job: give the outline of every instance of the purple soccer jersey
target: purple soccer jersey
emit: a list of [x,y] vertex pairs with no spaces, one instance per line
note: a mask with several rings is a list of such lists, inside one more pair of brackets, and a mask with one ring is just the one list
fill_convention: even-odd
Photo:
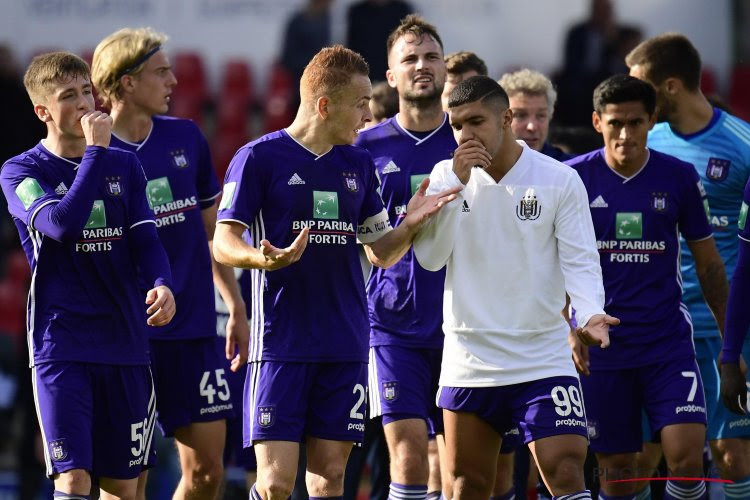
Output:
[[643,366],[661,361],[665,357],[694,357],[691,319],[681,299],[682,291],[679,264],[679,236],[691,241],[709,238],[712,234],[708,219],[703,188],[692,166],[670,156],[651,150],[647,163],[638,173],[626,179],[606,165],[603,148],[566,162],[577,171],[586,187],[599,250],[605,291],[605,308],[609,314],[619,318],[622,324],[610,328],[611,346],[606,349],[591,347],[591,370],[616,369]]
[[166,340],[179,340],[193,338],[206,338],[215,336],[216,318],[211,263],[201,209],[211,206],[221,193],[213,168],[207,143],[197,126],[188,120],[156,116],[152,118],[153,127],[147,138],[139,144],[126,142],[113,134],[112,145],[133,152],[138,156],[148,180],[146,190],[148,202],[153,210],[160,239],[168,255],[173,275],[173,293],[178,307],[174,317],[168,325],[149,329],[150,338]]
[[[388,269],[373,268],[367,286],[370,327],[370,346],[395,345],[407,347],[441,348],[443,344],[442,319],[443,290],[445,278],[445,269],[431,273],[420,266],[410,248],[400,261]],[[356,144],[369,150],[373,156],[381,184],[381,195],[386,206],[391,224],[395,227],[403,220],[408,202],[424,179],[428,177],[435,164],[450,157],[457,146],[446,114],[443,124],[430,134],[420,138],[402,128],[395,117],[360,133]]]
[[[0,175],[0,181],[32,271],[27,313],[28,339],[32,365],[50,361],[72,361],[124,365],[149,364],[144,296],[135,279],[138,273],[134,235],[140,225],[154,222],[145,197],[146,180],[137,157],[122,150],[88,147],[83,159],[67,159],[54,155],[41,144],[6,162]],[[90,193],[93,203],[70,205],[67,219],[87,220],[80,233],[51,236],[38,229],[53,224],[42,217],[51,217],[50,207],[69,206],[66,195],[73,185],[79,168],[90,174],[94,165],[101,170],[89,180],[95,184]]]
[[256,269],[251,271],[253,290],[250,312],[251,321],[250,360],[323,362],[338,361],[367,362],[367,309],[363,278],[358,255],[357,240],[366,243],[374,241],[390,227],[378,190],[378,182],[371,156],[363,149],[352,146],[335,146],[323,155],[315,155],[282,130],[267,135],[241,148],[230,162],[218,215],[218,221],[237,222],[249,228],[251,240],[257,248],[263,238],[278,247],[288,247],[305,226],[310,230],[307,246],[299,261],[287,267],[269,272]]

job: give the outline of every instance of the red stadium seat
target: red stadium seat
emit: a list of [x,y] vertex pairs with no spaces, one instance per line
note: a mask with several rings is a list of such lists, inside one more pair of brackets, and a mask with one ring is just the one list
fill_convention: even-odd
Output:
[[23,336],[25,329],[26,310],[25,308],[28,289],[24,286],[19,286],[7,280],[0,281],[0,331],[11,334],[18,340]]
[[250,107],[250,103],[246,96],[242,95],[238,95],[224,94],[218,99],[216,117],[216,136],[229,135],[249,137],[249,128],[248,124]]
[[247,136],[242,134],[231,134],[227,133],[225,134],[217,135],[211,145],[212,158],[216,174],[220,184],[223,184],[225,175],[231,160],[238,149],[248,142]]
[[733,71],[730,85],[729,98],[729,104],[734,114],[747,121],[750,121],[750,65],[737,65]]
[[23,250],[16,250],[9,254],[8,254],[6,262],[6,271],[5,275],[7,280],[13,284],[20,287],[27,287],[31,279],[31,275],[29,265]]
[[296,101],[296,94],[297,90],[294,86],[292,77],[280,64],[276,63],[271,69],[270,80],[268,91],[264,106],[264,128],[266,132],[269,132],[283,128],[289,125],[293,121],[295,113],[294,104]]
[[248,62],[242,59],[232,59],[225,62],[219,98],[223,98],[228,96],[237,97],[243,97],[247,99],[248,105],[252,105],[256,99],[251,68]]
[[204,111],[209,102],[209,95],[205,67],[200,53],[189,51],[175,52],[172,63],[173,70],[178,82],[171,96],[170,115],[194,120],[199,126],[203,126]]

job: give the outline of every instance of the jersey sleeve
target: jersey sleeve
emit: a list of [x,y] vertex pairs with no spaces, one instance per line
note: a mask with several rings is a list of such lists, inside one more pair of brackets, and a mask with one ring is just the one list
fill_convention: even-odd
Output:
[[750,326],[750,315],[747,311],[747,301],[750,296],[750,224],[747,223],[748,209],[750,205],[750,182],[748,182],[744,189],[743,199],[738,220],[738,231],[739,241],[738,258],[731,281],[727,305],[724,336],[722,348],[722,361],[736,363],[739,359],[743,344]]
[[684,169],[685,173],[685,180],[681,195],[681,201],[679,209],[678,224],[680,232],[686,241],[696,241],[708,238],[712,235],[712,230],[710,224],[710,212],[705,190],[695,169],[693,167]]
[[196,191],[198,195],[199,208],[204,209],[213,205],[215,201],[221,194],[221,192],[212,161],[208,144],[204,136],[196,127],[196,140],[198,144],[198,161],[196,181]]
[[357,238],[359,242],[365,244],[374,242],[392,229],[391,224],[380,193],[380,183],[377,177],[375,166],[371,158],[368,158],[366,171],[368,176],[365,195],[358,223]]
[[750,206],[750,182],[749,180],[744,189],[743,199],[738,218],[738,235],[740,239],[750,242],[750,224],[748,224],[748,213]]
[[129,227],[131,228],[144,223],[155,223],[154,214],[148,203],[146,192],[147,186],[147,181],[145,173],[140,162],[136,156],[133,154],[129,156],[131,161],[130,170],[131,179],[130,184],[131,188],[129,197],[128,216]]
[[0,183],[7,201],[10,214],[22,221],[28,226],[32,226],[33,221],[41,208],[48,205],[59,202],[61,197],[54,192],[54,188],[48,185],[32,164],[17,162],[10,160],[4,165],[0,174]]
[[571,304],[575,311],[575,315],[578,325],[585,326],[592,315],[604,313],[603,307],[605,298],[602,275],[594,228],[588,203],[588,197],[584,184],[576,172],[572,170],[562,193],[555,217],[554,228],[561,268],[565,283],[566,290],[571,299]]
[[[420,230],[414,241],[414,253],[417,260],[422,267],[431,271],[437,271],[446,265],[451,256],[458,233],[461,211],[464,201],[464,192],[462,191],[456,194],[456,200],[442,207],[440,211],[430,218]],[[464,186],[452,170],[452,160],[446,160],[437,164],[433,169],[430,175],[430,184],[427,190],[428,195],[437,193],[455,187]]]
[[227,171],[216,222],[237,222],[249,228],[253,221],[260,211],[263,203],[265,187],[266,182],[258,159],[253,148],[245,147],[238,151],[232,159]]

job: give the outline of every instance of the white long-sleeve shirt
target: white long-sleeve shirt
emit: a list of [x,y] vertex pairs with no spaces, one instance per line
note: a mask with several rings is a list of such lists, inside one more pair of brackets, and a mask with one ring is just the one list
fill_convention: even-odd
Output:
[[[420,232],[414,242],[415,255],[423,268],[436,270],[447,264],[443,314],[445,338],[440,385],[459,387],[483,387],[515,384],[549,377],[576,374],[567,342],[568,328],[561,315],[567,290],[581,326],[593,315],[603,313],[604,291],[595,236],[584,185],[573,169],[531,149],[519,141],[524,149],[518,161],[498,184],[483,168],[473,168],[468,183],[455,201],[445,206]],[[452,169],[452,159],[437,163],[431,174],[429,194],[462,185]]]

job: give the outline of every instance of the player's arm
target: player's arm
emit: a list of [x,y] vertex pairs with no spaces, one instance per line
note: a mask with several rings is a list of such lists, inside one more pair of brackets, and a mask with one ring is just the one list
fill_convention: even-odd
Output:
[[604,292],[600,262],[593,225],[589,209],[585,186],[576,174],[568,179],[568,184],[562,192],[559,206],[555,216],[555,231],[561,268],[565,283],[566,290],[576,311],[578,323],[577,336],[587,345],[597,345],[605,349],[609,344],[609,326],[619,324],[619,319],[607,315],[603,310]]
[[725,330],[723,341],[720,367],[721,377],[721,393],[723,402],[727,408],[736,413],[742,414],[747,406],[747,393],[745,377],[741,368],[741,351],[750,323],[750,314],[747,310],[747,299],[750,295],[750,242],[740,237],[738,258],[729,291],[727,304]]
[[227,359],[231,361],[231,370],[236,372],[247,361],[249,336],[249,329],[246,306],[240,292],[239,287],[232,268],[218,263],[213,256],[213,243],[218,207],[215,200],[211,205],[201,210],[201,214],[208,241],[208,245],[211,261],[214,284],[229,310],[229,317],[226,327],[226,339],[225,354]]
[[590,365],[589,358],[589,349],[577,335],[577,326],[575,319],[571,313],[570,298],[566,293],[566,302],[564,307],[561,312],[569,328],[568,343],[571,348],[572,354],[572,358],[578,372],[584,375],[590,375],[589,367]]
[[[98,111],[86,113],[81,119],[81,122],[87,145],[83,158],[77,170],[76,176],[69,190],[59,201],[55,200],[48,203],[42,200],[27,221],[33,228],[57,241],[67,241],[79,238],[82,231],[90,215],[107,159],[107,148],[110,142],[112,121],[111,117]],[[18,182],[32,183],[31,190],[18,185],[13,188],[17,196],[27,196],[42,195],[44,190],[36,178],[18,179]]]
[[401,224],[393,230],[388,232],[375,241],[364,245],[365,250],[371,263],[376,266],[383,268],[390,267],[401,259],[411,245],[422,224],[441,210],[444,205],[456,199],[456,194],[463,188],[459,187],[450,188],[427,196],[426,192],[429,185],[429,179],[425,179],[407,205],[407,213]]
[[686,241],[693,256],[696,267],[696,272],[706,304],[711,311],[714,317],[720,332],[723,337],[728,291],[728,286],[726,274],[723,262],[719,254],[713,236],[699,241]]
[[436,271],[444,267],[451,256],[458,233],[462,205],[464,200],[463,192],[464,185],[453,170],[453,161],[447,161],[437,164],[431,174],[427,193],[431,194],[440,191],[449,190],[457,201],[443,208],[422,227],[414,240],[414,254],[420,265],[427,270]]
[[[160,241],[153,221],[149,220],[137,223],[130,227],[130,238],[134,257],[140,274],[147,283],[151,283],[152,287],[147,293],[145,303],[149,306],[146,311],[149,316],[146,323],[150,326],[163,326],[169,323],[176,313],[176,306],[174,297],[171,290],[172,282],[171,270],[167,255]],[[145,200],[145,191],[142,192]]]
[[227,220],[219,220],[216,226],[213,242],[213,250],[215,259],[221,264],[248,269],[261,269],[271,271],[288,266],[298,261],[306,247],[308,240],[309,228],[304,228],[290,245],[284,248],[275,247],[266,239],[260,241],[261,248],[255,248],[243,240],[242,235],[247,227],[238,222]]

